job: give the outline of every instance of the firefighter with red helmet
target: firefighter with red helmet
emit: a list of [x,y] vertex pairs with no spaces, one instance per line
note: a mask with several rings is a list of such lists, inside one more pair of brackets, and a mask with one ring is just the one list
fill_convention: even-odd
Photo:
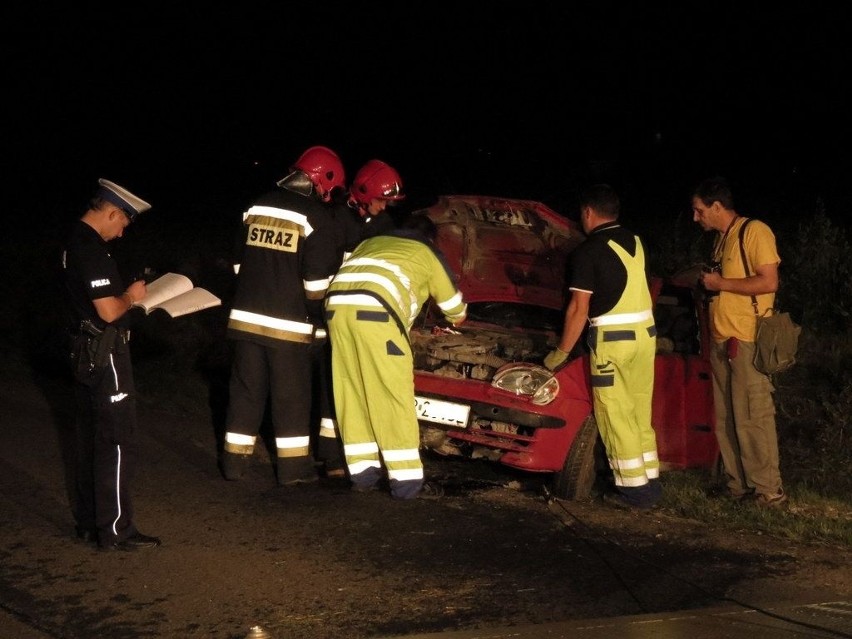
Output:
[[237,281],[226,334],[235,344],[229,387],[229,399],[221,467],[226,480],[241,479],[253,452],[268,402],[275,439],[277,480],[279,485],[285,486],[318,480],[311,451],[312,374],[314,366],[313,344],[317,327],[322,324],[322,302],[331,278],[339,265],[340,257],[334,216],[329,214],[329,203],[333,201],[336,190],[345,188],[345,172],[339,156],[328,147],[314,146],[306,150],[290,168],[290,173],[277,182],[278,189],[263,195],[243,214],[243,239],[239,264],[235,266]]
[[337,154],[326,146],[314,146],[307,149],[290,168],[290,173],[277,182],[277,186],[308,196],[313,194],[322,201],[327,203],[332,201],[336,189],[345,189],[345,172],[342,162]]
[[[393,230],[396,225],[393,219],[383,212],[387,206],[404,198],[401,179],[397,171],[381,160],[370,160],[358,171],[349,191],[348,206],[331,206],[329,212],[334,218],[339,259],[337,265],[364,239]],[[331,368],[331,352],[325,325],[318,325],[315,335],[316,375],[316,395],[320,420],[317,440],[317,459],[324,465],[326,478],[343,480],[347,474],[334,401]],[[304,168],[310,170],[310,161],[305,161]],[[318,178],[322,172],[315,172]]]
[[[360,227],[346,203],[344,171],[339,159],[329,157],[326,147],[317,146],[307,149],[293,167],[293,172],[279,182],[279,186],[313,192],[324,202],[328,204],[328,213],[334,221],[336,255],[335,270],[339,266],[345,252],[351,250],[360,240]],[[328,338],[323,319],[317,323],[314,334],[315,384],[314,400],[317,404],[319,423],[316,435],[316,458],[323,466],[326,477],[334,479],[346,478],[346,469],[335,411],[331,385],[331,365]],[[303,183],[306,177],[309,183]]]
[[361,222],[361,226],[358,239],[361,240],[388,232],[396,227],[394,220],[386,210],[388,206],[392,206],[404,198],[402,181],[398,171],[382,160],[371,159],[359,169],[349,189],[348,205],[357,211]]

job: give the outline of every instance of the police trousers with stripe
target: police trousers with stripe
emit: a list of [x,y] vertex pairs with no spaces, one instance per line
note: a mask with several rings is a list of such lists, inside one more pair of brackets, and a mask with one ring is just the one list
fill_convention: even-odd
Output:
[[86,384],[75,382],[75,394],[77,406],[76,429],[77,450],[75,488],[76,496],[73,512],[78,529],[97,529],[100,545],[109,545],[122,541],[137,532],[133,522],[134,513],[131,495],[131,487],[137,463],[137,427],[136,394],[129,346],[123,339],[118,339],[107,365],[94,371]]

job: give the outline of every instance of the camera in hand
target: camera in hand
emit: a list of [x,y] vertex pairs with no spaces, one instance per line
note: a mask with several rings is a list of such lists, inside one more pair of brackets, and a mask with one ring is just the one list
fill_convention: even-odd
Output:
[[[705,273],[721,273],[721,262],[711,262],[711,263],[702,265],[701,270]],[[718,295],[720,291],[710,291],[703,287],[702,282],[703,281],[699,281],[699,284],[704,292],[706,297],[713,297]]]

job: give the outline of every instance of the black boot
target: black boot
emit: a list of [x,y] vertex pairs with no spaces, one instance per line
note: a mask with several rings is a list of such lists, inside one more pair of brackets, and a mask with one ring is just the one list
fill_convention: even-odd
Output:
[[242,478],[248,466],[251,455],[242,454],[236,454],[223,451],[220,464],[222,473],[225,479],[231,481],[236,481]]
[[312,483],[318,481],[318,475],[313,460],[309,457],[295,457],[293,458],[278,458],[276,463],[277,477],[277,482],[279,486],[290,486],[305,483]]

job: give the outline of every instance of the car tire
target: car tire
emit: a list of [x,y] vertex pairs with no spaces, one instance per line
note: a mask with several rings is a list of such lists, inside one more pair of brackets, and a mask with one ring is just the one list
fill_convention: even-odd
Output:
[[577,433],[572,444],[561,471],[555,473],[553,480],[553,493],[558,498],[575,501],[590,500],[597,478],[596,449],[599,438],[598,427],[593,413],[589,413]]

